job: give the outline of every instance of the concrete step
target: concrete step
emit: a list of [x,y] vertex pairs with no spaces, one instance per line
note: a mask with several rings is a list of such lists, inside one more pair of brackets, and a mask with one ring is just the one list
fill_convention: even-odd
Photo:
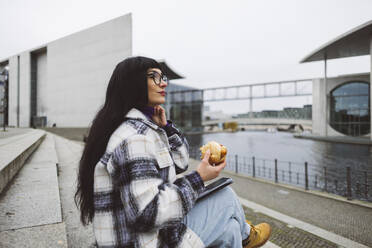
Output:
[[24,248],[28,247],[32,248],[51,247],[67,247],[65,223],[59,223],[57,224],[51,224],[45,225],[26,228],[16,229],[5,231],[0,232],[0,247],[15,248]]
[[0,247],[67,247],[67,241],[65,223],[63,224],[57,172],[57,165],[58,161],[56,153],[54,138],[52,134],[47,133],[43,141],[34,153],[30,156],[14,179],[0,197]]
[[26,160],[35,150],[39,146],[43,139],[45,135],[45,131],[30,129],[28,130],[23,130],[23,132],[19,134],[11,136],[3,137],[0,140],[0,193],[5,189],[8,184],[23,166]]
[[91,247],[95,240],[92,223],[87,226],[83,226],[80,221],[80,213],[74,202],[74,196],[76,189],[76,183],[79,163],[83,149],[83,143],[70,140],[61,137],[57,135],[55,135],[57,154],[59,161],[58,167],[59,169],[59,175],[60,195],[61,199],[63,220],[66,225],[68,247],[70,248]]

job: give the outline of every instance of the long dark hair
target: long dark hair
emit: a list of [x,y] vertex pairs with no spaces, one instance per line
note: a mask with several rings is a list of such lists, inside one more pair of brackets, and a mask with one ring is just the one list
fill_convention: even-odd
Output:
[[148,101],[147,70],[150,68],[156,68],[160,69],[160,65],[155,60],[144,57],[130,57],[118,63],[113,72],[107,88],[105,103],[97,113],[92,123],[80,161],[77,183],[77,189],[74,197],[76,206],[80,209],[81,214],[80,218],[83,225],[89,224],[94,219],[94,201],[93,197],[94,183],[94,172],[96,164],[104,153],[108,142],[111,135],[119,125],[123,122],[126,115],[132,107],[140,108],[147,105]]

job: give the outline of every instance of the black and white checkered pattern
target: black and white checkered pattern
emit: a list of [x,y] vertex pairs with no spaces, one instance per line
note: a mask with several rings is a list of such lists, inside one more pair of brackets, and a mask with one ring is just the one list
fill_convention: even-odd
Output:
[[188,143],[182,134],[173,125],[168,125],[167,130],[161,128],[149,119],[140,111],[134,108],[126,114],[127,120],[120,125],[110,138],[106,152],[96,165],[94,177],[94,196],[95,216],[93,222],[94,232],[98,247],[204,247],[200,238],[190,229],[181,222],[183,218],[194,205],[199,194],[205,186],[199,174],[195,171],[177,179],[175,175],[187,170],[188,164]]

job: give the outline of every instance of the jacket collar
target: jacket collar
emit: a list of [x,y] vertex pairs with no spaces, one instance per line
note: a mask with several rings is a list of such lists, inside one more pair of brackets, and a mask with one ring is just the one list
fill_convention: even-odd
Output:
[[156,123],[151,120],[148,119],[145,114],[144,114],[139,110],[136,108],[132,108],[127,114],[125,117],[128,119],[134,119],[140,121],[144,123],[150,127],[156,130],[161,130],[161,129]]

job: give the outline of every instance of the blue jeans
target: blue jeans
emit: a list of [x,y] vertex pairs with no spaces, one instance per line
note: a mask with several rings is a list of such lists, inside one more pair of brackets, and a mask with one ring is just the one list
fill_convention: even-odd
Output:
[[248,238],[250,231],[250,226],[245,221],[245,215],[241,205],[236,194],[230,186],[228,186],[216,192],[215,192],[196,203],[189,213],[184,217],[183,222],[200,237],[206,247],[242,247],[242,240]]

